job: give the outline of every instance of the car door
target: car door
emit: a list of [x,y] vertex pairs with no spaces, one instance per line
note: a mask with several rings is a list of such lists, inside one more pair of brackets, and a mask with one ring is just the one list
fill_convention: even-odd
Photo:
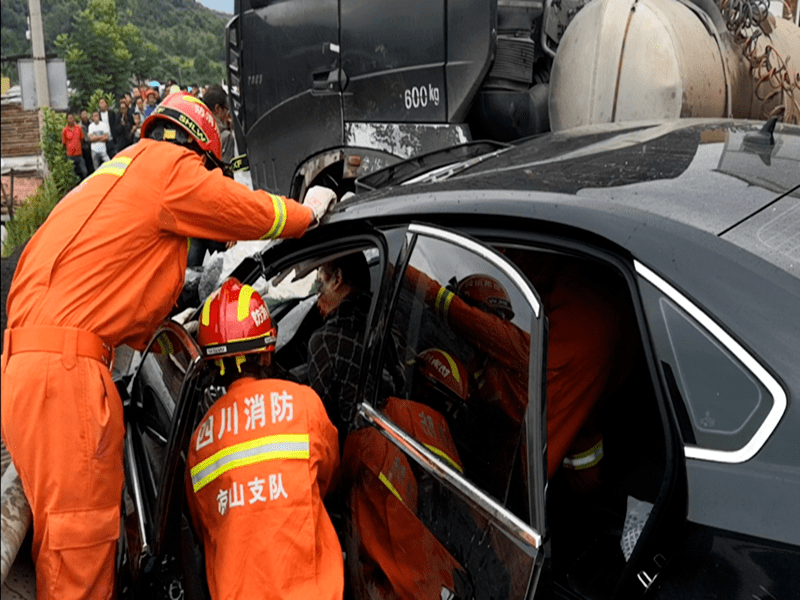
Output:
[[125,544],[133,587],[140,593],[154,585],[167,589],[182,589],[176,546],[180,540],[182,495],[185,465],[182,453],[192,432],[192,421],[198,406],[197,393],[201,387],[202,355],[194,340],[181,326],[171,322],[165,322],[157,331],[144,353],[132,381],[129,400],[126,404],[125,472]]
[[[406,228],[403,248],[392,272],[393,295],[383,298],[376,321],[381,324],[366,359],[359,427],[349,433],[343,449],[342,466],[346,516],[345,536],[346,572],[356,598],[525,598],[533,595],[543,562],[545,460],[543,367],[546,330],[544,314],[537,294],[516,267],[499,254],[471,238],[439,228],[413,224]],[[422,355],[434,351],[442,359],[428,364],[449,376],[464,364],[471,382],[459,399],[442,401],[420,392],[418,366]],[[452,293],[459,283],[476,274],[505,288],[514,316],[505,320],[469,305]]]

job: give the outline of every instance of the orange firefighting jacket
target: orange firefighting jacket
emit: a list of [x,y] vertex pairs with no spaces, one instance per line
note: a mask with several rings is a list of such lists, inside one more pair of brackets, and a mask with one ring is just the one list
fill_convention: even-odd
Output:
[[312,217],[311,210],[293,200],[250,189],[224,176],[220,170],[207,171],[199,154],[169,142],[143,140],[118,154],[63,198],[28,244],[19,261],[7,300],[8,326],[53,325],[78,328],[92,332],[114,347],[124,343],[140,350],[176,302],[185,278],[188,236],[220,241],[282,237],[298,237],[304,233]]
[[[350,433],[346,441],[342,461],[343,488],[348,491],[352,522],[351,533],[355,538],[348,548],[348,561],[355,564],[352,583],[355,592],[367,590],[380,592],[381,597],[408,600],[435,600],[450,597],[454,589],[454,573],[464,569],[416,516],[418,501],[417,481],[403,452],[371,426]],[[384,412],[393,421],[452,467],[461,472],[462,466],[444,416],[423,404],[397,398],[388,398]]]
[[226,394],[212,406],[192,436],[187,461],[187,496],[192,519],[203,539],[209,589],[214,600],[230,599],[333,600],[342,598],[344,582],[342,550],[322,498],[333,486],[339,460],[337,431],[328,418],[322,402],[311,388],[283,380],[243,378],[233,382]]
[[[576,437],[599,401],[620,380],[617,363],[629,363],[629,357],[615,356],[621,336],[618,312],[601,293],[566,273],[544,299],[549,325],[547,381],[548,476],[552,477],[558,469]],[[436,308],[454,332],[475,344],[485,355],[478,377],[479,394],[483,400],[498,405],[518,423],[523,417],[528,397],[527,383],[530,335],[512,323],[470,305],[423,273],[410,266],[407,272],[412,284],[424,287],[427,304]]]

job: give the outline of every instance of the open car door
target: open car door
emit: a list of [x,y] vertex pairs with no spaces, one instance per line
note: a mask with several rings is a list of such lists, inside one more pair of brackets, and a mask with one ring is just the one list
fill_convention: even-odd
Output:
[[[411,224],[406,233],[405,245],[395,268],[395,294],[388,306],[380,351],[372,353],[371,374],[359,412],[362,426],[349,433],[344,445],[342,463],[346,522],[345,531],[346,570],[355,598],[451,599],[458,598],[532,598],[543,562],[542,548],[545,520],[544,492],[546,481],[544,406],[545,321],[538,295],[523,275],[502,255],[471,238],[431,226]],[[468,304],[454,292],[468,280],[506,297],[493,313]],[[456,378],[458,394],[436,396],[421,384]],[[423,363],[439,372],[422,381],[419,367]]]
[[[124,556],[127,563],[121,566],[121,597],[181,597],[172,595],[185,590],[180,545],[185,525],[181,517],[185,463],[184,451],[191,435],[200,392],[205,386],[201,380],[204,373],[202,355],[194,339],[178,324],[168,321],[159,328],[142,356],[126,406],[125,471]],[[127,574],[135,583],[135,589],[126,589]]]

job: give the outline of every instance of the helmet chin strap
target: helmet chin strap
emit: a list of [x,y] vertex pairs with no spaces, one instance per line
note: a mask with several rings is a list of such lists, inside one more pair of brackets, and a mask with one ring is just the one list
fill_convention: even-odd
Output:
[[215,168],[220,168],[225,176],[233,179],[233,171],[231,170],[229,165],[227,165],[216,157],[211,151],[206,150],[204,153],[206,157],[206,165],[209,170],[213,170]]

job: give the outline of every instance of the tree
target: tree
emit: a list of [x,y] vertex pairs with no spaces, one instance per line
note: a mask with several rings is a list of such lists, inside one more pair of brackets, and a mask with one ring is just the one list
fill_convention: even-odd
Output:
[[134,62],[131,52],[126,44],[134,35],[135,26],[130,24],[124,27],[119,24],[115,0],[90,0],[88,7],[74,18],[74,29],[72,33],[59,35],[56,42],[57,47],[66,60],[68,75],[72,87],[76,89],[72,101],[79,106],[86,106],[91,95],[98,88],[110,93],[117,97],[130,88],[129,80],[132,73]]

